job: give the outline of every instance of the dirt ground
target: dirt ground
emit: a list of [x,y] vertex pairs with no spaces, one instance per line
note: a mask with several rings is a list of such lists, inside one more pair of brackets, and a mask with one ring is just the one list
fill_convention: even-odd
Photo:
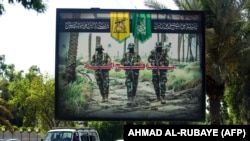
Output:
[[[135,99],[132,103],[129,102],[127,97],[124,79],[119,79],[121,80],[116,80],[115,85],[110,85],[109,102],[101,102],[102,98],[96,84],[95,89],[91,99],[85,109],[80,111],[78,115],[79,117],[83,117],[87,119],[102,119],[113,120],[117,119],[126,120],[149,120],[182,121],[186,120],[191,121],[198,121],[204,119],[204,103],[202,93],[202,88],[201,84],[197,84],[195,87],[180,91],[168,90],[165,97],[166,104],[162,104],[156,100],[156,96],[154,92],[152,82],[148,81],[139,82]],[[94,81],[94,77],[92,80]]]

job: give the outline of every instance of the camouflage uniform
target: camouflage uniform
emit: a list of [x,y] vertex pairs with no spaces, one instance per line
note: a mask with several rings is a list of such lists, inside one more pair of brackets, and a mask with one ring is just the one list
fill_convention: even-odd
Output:
[[[125,84],[127,88],[127,96],[130,102],[131,101],[132,101],[136,94],[136,92],[138,84],[139,73],[139,69],[126,69],[125,71],[126,79]],[[134,52],[134,45],[133,43],[129,43],[128,47],[129,51],[124,54],[123,57],[120,62],[122,64],[120,65],[129,66],[134,66],[139,65],[140,61],[141,63],[141,59],[140,55],[137,54],[139,53]]]
[[[163,105],[165,103],[164,99],[166,90],[167,76],[167,70],[161,70],[153,69],[152,72],[152,80],[154,87],[154,88],[157,98],[158,101],[162,101],[161,102]],[[157,63],[160,66],[168,66],[169,64],[167,52],[167,49],[162,49],[162,43],[160,42],[156,42],[156,47],[150,53],[149,58],[148,56],[148,61],[151,65],[156,66],[157,66]]]
[[[109,101],[108,100],[109,90],[109,69],[96,69],[95,72],[95,76],[97,83],[97,84],[99,87],[100,92],[102,97],[102,101],[105,102]],[[111,62],[111,60],[110,56],[106,53],[103,52],[104,48],[103,50],[102,45],[98,45],[96,49],[96,53],[92,56],[91,65],[98,66],[104,66]]]

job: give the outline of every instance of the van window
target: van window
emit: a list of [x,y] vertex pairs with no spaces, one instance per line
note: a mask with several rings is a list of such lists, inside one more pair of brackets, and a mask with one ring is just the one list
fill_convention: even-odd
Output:
[[73,137],[72,132],[62,132],[64,131],[60,132],[57,131],[53,132],[48,132],[43,141],[71,141],[72,137]]
[[90,141],[89,136],[85,134],[86,135],[82,135],[81,138],[82,141]]

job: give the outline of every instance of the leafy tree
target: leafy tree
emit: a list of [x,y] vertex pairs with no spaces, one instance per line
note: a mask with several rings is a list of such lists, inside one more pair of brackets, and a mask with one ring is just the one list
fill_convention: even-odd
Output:
[[7,79],[9,81],[13,81],[14,76],[15,66],[14,64],[5,64],[5,55],[0,55],[0,77],[3,78]]
[[41,128],[47,130],[53,128],[51,127],[56,127],[60,125],[60,121],[55,120],[55,108],[54,110],[55,104],[55,90],[54,85],[55,87],[55,81],[47,75],[44,75],[44,76],[37,79],[34,82],[33,88],[34,92],[34,96],[32,100],[36,103],[40,103],[37,106],[37,113],[36,117],[39,119],[40,119],[41,124]]
[[9,100],[10,96],[8,92],[8,88],[9,82],[7,79],[3,78],[0,80],[0,92],[1,98],[7,101]]
[[241,29],[245,22],[242,18],[242,13],[249,4],[249,0],[240,0],[242,1],[234,0],[229,1],[225,0],[208,0],[206,1],[202,1],[206,12],[206,25],[207,29],[206,40],[206,91],[209,98],[210,111],[211,117],[211,124],[221,124],[221,104],[223,101],[225,88],[230,82],[233,78],[235,73],[237,73],[237,69],[240,64],[240,60],[242,56],[242,51],[247,47],[245,42],[243,42],[244,34],[244,30]]
[[[26,9],[30,10],[34,10],[39,13],[43,13],[45,12],[47,8],[46,5],[43,0],[14,0],[16,1],[12,0],[8,0],[8,3],[11,4],[16,4],[16,3],[20,4]],[[2,0],[0,3],[0,17],[5,11],[4,5]]]
[[10,82],[8,89],[12,96],[9,102],[12,106],[14,111],[15,111],[15,119],[19,121],[19,124],[21,121],[21,125],[18,126],[35,126],[36,120],[36,114],[37,108],[36,104],[39,104],[37,103],[33,103],[35,102],[31,100],[33,99],[35,94],[34,95],[35,88],[34,88],[36,80],[37,79],[42,76],[39,76],[39,71],[36,70],[37,68],[33,66],[31,68],[30,66],[29,72],[25,75],[21,73],[17,72],[18,73],[14,73],[14,81],[12,82]]
[[55,109],[54,111],[55,103],[55,80],[47,74],[44,75],[40,73],[40,69],[38,66],[34,65],[29,68],[28,73],[24,74],[24,71],[16,71],[14,66],[12,63],[11,65],[5,64],[5,55],[0,55],[0,70],[1,74],[0,79],[0,88],[1,92],[0,107],[2,112],[0,112],[0,116],[1,122],[9,127],[12,125],[16,125],[18,127],[39,127],[41,130],[41,132],[45,132],[54,127],[63,126],[68,126],[73,127],[77,124],[73,121],[61,121],[55,119]]
[[7,66],[5,63],[5,55],[0,55],[0,112],[0,123],[7,126],[7,127],[12,128],[12,123],[11,125],[10,121],[13,117],[13,115],[10,106],[8,104],[7,100],[9,99],[9,95],[7,87],[8,87],[9,83],[5,76],[6,76],[6,72],[8,64]]
[[[244,47],[239,37],[241,36],[241,31],[237,30],[243,25],[240,21],[242,12],[249,1],[247,0],[238,1],[234,0],[227,1],[225,0],[215,0],[191,1],[195,3],[191,5],[187,0],[175,0],[175,3],[183,9],[190,7],[189,11],[190,10],[200,10],[202,9],[206,11],[206,25],[207,29],[206,32],[206,91],[209,98],[210,114],[211,114],[210,119],[211,124],[220,124],[221,120],[221,112],[224,112],[228,110],[223,110],[227,104],[220,100],[223,98],[224,89],[226,85],[232,76],[231,75],[235,70],[239,61],[240,52]],[[201,4],[200,6],[195,8],[195,4]],[[224,105],[221,108],[221,103]]]
[[69,126],[74,127],[76,122],[68,121],[62,121],[54,119],[55,115],[55,87],[54,89],[55,83],[54,78],[52,78],[47,74],[44,75],[40,73],[40,69],[34,65],[29,68],[29,72],[25,74],[18,72],[14,72],[14,81],[10,82],[8,89],[11,94],[11,99],[7,102],[12,106],[14,113],[15,119],[15,123],[18,123],[17,127],[39,127],[41,130],[41,132],[45,132],[54,127],[65,126]]
[[[245,38],[246,33],[243,29],[248,18],[242,16],[247,12],[249,16],[249,0],[188,0],[174,0],[179,9],[184,10],[205,10],[206,14],[206,79],[206,92],[209,99],[210,120],[211,124],[220,124],[221,116],[221,104],[224,92],[224,88],[229,84],[231,79],[237,70],[242,54],[248,45]],[[155,9],[160,9],[156,4]],[[226,104],[222,104],[225,106]]]
[[229,122],[233,124],[242,124],[249,125],[250,123],[250,113],[249,109],[250,105],[250,93],[249,89],[250,85],[249,81],[250,77],[249,73],[250,71],[250,52],[246,53],[244,53],[245,55],[241,59],[241,60],[240,64],[237,69],[237,73],[234,73],[234,77],[230,80],[230,82],[226,87],[224,95],[225,104],[226,103],[229,105],[228,108],[230,112],[228,116],[229,116],[230,120],[226,122]]
[[122,138],[123,134],[123,128],[124,122],[116,121],[91,121],[93,122],[88,122],[88,126],[96,128],[98,130],[100,138],[103,140],[101,141],[112,141],[117,139]]

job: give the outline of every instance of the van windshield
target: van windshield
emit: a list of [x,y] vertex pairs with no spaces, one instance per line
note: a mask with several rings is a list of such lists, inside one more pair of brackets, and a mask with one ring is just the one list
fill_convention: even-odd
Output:
[[60,131],[57,131],[53,132],[48,132],[43,141],[72,141],[73,135],[73,133],[72,132],[62,131],[58,132]]
[[80,130],[79,134],[82,141],[100,141],[99,137],[97,133],[98,132],[94,132],[88,131],[90,132],[83,132],[85,131],[81,132]]

